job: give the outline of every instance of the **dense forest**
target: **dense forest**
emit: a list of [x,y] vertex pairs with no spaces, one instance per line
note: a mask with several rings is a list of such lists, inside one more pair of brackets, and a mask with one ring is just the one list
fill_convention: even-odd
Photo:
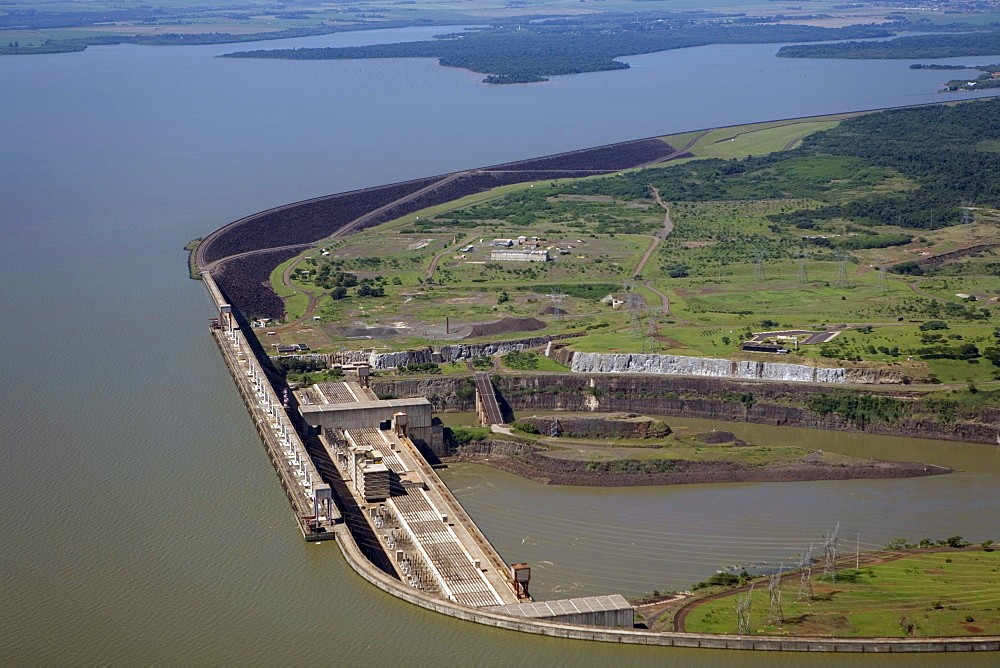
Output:
[[865,59],[914,59],[937,58],[989,55],[1000,53],[1000,29],[987,32],[982,32],[902,37],[887,41],[863,42],[851,42],[831,44],[794,45],[782,47],[776,54],[780,57],[810,58]]
[[892,32],[882,27],[852,26],[837,29],[795,25],[742,25],[681,21],[651,21],[633,22],[634,16],[603,16],[599,19],[551,22],[513,27],[497,27],[460,34],[445,35],[433,41],[427,41],[340,48],[309,48],[278,50],[260,50],[227,54],[222,57],[298,59],[302,60],[425,57],[438,58],[441,65],[462,68],[490,75],[484,81],[488,83],[520,83],[544,81],[547,76],[628,68],[628,64],[613,59],[617,57],[720,43],[735,44],[772,43],[880,37],[891,36]]

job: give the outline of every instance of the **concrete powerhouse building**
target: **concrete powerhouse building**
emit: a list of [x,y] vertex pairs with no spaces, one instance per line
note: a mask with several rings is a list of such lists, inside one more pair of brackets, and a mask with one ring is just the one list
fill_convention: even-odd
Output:
[[379,399],[372,390],[357,381],[319,383],[298,394],[300,402],[299,411],[308,424],[318,426],[323,433],[330,431],[375,428],[389,429],[396,413],[407,414],[407,435],[419,447],[438,455],[444,454],[443,426],[434,424],[433,407],[430,401],[424,397],[401,399]]

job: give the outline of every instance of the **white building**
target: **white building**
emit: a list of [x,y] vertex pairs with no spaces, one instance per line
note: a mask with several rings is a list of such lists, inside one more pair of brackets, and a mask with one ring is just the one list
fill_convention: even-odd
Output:
[[491,252],[491,261],[510,261],[533,262],[544,262],[550,260],[549,255],[547,250],[495,250]]

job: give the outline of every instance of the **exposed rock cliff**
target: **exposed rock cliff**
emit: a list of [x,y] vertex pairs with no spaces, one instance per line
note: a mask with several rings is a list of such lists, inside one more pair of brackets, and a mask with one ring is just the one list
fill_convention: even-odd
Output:
[[775,362],[746,361],[653,354],[586,353],[577,352],[572,357],[572,371],[579,373],[616,373],[702,376],[723,378],[821,383],[898,383],[903,380],[898,373],[869,369],[823,368]]
[[[822,414],[809,408],[815,398],[853,391],[836,387],[773,382],[767,383],[709,378],[642,375],[587,376],[566,374],[526,375],[499,374],[494,377],[494,387],[512,409],[520,413],[546,413],[559,411],[616,413],[627,412],[658,416],[672,416],[909,436],[995,444],[1000,422],[1000,410],[991,406],[957,404],[943,408],[940,402],[921,401],[923,393],[899,388],[870,394],[898,399],[899,418],[891,422],[868,419],[860,425],[833,412]],[[411,378],[389,379],[381,377],[373,380],[372,388],[381,395],[400,397],[423,396],[431,400],[437,411],[474,411],[475,391],[470,377]]]
[[460,344],[431,347],[416,350],[387,353],[372,353],[368,360],[373,369],[389,369],[414,364],[433,362],[448,362],[472,358],[483,355],[492,356],[519,350],[544,346],[552,341],[572,337],[580,334],[561,334],[561,335],[534,337],[515,340],[474,344]]

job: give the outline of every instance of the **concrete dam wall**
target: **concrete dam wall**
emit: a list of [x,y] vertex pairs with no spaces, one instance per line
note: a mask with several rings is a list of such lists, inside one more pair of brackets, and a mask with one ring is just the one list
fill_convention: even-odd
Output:
[[877,384],[902,382],[902,377],[895,372],[872,369],[838,368],[821,368],[803,365],[773,362],[747,361],[652,354],[629,354],[576,352],[572,357],[571,368],[576,373],[607,373],[700,376],[729,379],[821,383],[864,383]]

